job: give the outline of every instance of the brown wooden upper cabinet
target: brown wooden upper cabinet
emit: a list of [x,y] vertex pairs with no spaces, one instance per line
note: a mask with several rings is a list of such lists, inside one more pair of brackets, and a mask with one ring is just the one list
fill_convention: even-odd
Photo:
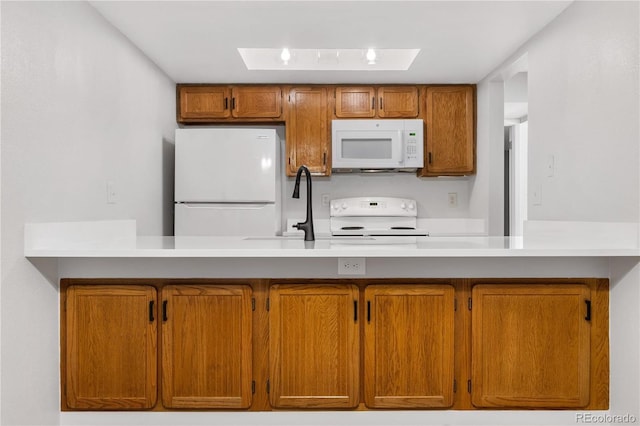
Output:
[[230,105],[231,99],[231,89],[227,86],[202,86],[178,85],[178,122],[203,121],[212,119],[227,118],[231,115]]
[[61,345],[63,362],[63,407],[73,409],[113,410],[148,409],[155,405],[157,397],[157,315],[156,290],[152,286],[88,285],[69,286],[66,291],[63,340]]
[[590,370],[591,294],[588,286],[580,284],[481,284],[473,287],[472,294],[472,402],[475,407],[544,408],[584,408],[590,403]]
[[420,408],[449,407],[453,405],[454,380],[454,287],[450,285],[398,285],[368,285],[365,290],[366,315],[364,349],[364,395],[366,406],[372,408]]
[[282,92],[280,86],[268,86],[264,85],[246,86],[202,85],[179,85],[177,86],[178,106],[178,122],[182,123],[201,122],[216,122],[236,119],[252,121],[266,120],[271,121],[281,119],[282,113]]
[[392,86],[386,87],[355,86],[351,87],[335,87],[335,114],[337,118],[415,118],[419,114],[418,90],[417,86]]
[[232,89],[231,108],[233,117],[240,118],[279,118],[282,114],[282,95],[280,86],[260,86],[234,86]]
[[162,293],[162,398],[164,407],[193,409],[212,408],[236,409],[249,408],[252,400],[252,320],[251,287],[244,285],[217,286],[209,285],[171,285],[163,288]]
[[270,375],[271,379],[270,402],[274,408],[355,408],[359,401],[360,366],[358,303],[359,288],[355,285],[327,284],[323,285],[277,284],[270,288],[271,305],[269,323]]
[[327,87],[295,87],[290,89],[287,100],[286,135],[286,148],[287,154],[286,175],[295,176],[299,167],[305,165],[312,174],[327,176],[331,174],[330,157],[330,151],[331,141],[329,119],[327,104]]
[[475,131],[474,86],[442,86],[442,87],[426,87],[426,116],[425,123],[426,129],[425,154],[424,168],[418,173],[421,176],[467,175],[475,173]]

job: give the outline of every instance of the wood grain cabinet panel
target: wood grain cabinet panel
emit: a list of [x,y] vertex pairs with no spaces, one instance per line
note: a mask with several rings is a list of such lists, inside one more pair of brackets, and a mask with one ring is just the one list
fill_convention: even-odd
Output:
[[577,284],[546,285],[542,284],[523,285],[517,284],[483,284],[472,287],[472,401],[475,407],[580,408],[589,405],[590,375],[590,291],[588,286]]
[[156,290],[149,286],[81,285],[69,287],[66,292],[65,333],[63,357],[66,362],[64,384],[67,408],[76,409],[109,410],[148,409],[155,405],[157,397],[157,339]]
[[374,87],[358,86],[353,87],[336,87],[335,92],[335,115],[339,118],[371,118],[375,117],[376,111],[375,103],[376,91]]
[[230,106],[231,90],[226,86],[202,86],[178,85],[178,121],[200,121],[210,119],[229,118],[231,114]]
[[426,121],[425,166],[421,171],[422,176],[460,175],[471,174],[475,172],[475,145],[474,90],[472,86],[444,86],[442,87],[427,87],[426,92]]
[[270,314],[270,361],[271,379],[270,402],[273,407],[284,408],[355,408],[359,401],[359,354],[358,290],[357,286],[336,284],[318,285],[276,284],[271,287],[270,294],[271,305]]
[[170,285],[163,288],[162,293],[163,306],[162,319],[162,355],[163,405],[168,408],[221,408],[232,409],[249,408],[252,398],[252,322],[251,287],[243,285],[215,286]]
[[234,86],[232,89],[232,116],[238,118],[279,118],[282,114],[282,92],[280,86]]
[[417,86],[392,86],[388,87],[378,87],[378,116],[382,118],[416,118],[419,112],[418,91]]
[[365,356],[364,392],[366,406],[372,408],[417,408],[448,407],[453,405],[454,369],[454,287],[449,285],[369,285],[365,290],[366,315],[364,352]]
[[298,87],[290,89],[288,99],[286,135],[287,163],[286,172],[288,176],[295,176],[298,169],[301,165],[305,165],[312,174],[326,176],[331,174],[330,159],[330,141],[329,120],[327,110],[327,89],[323,87]]

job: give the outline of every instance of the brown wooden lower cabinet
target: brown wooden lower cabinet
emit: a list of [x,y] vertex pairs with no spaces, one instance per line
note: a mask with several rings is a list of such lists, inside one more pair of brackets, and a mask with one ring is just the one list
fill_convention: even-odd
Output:
[[602,410],[609,408],[608,279],[512,279],[221,280],[165,279],[64,279],[61,286],[61,402],[63,410],[113,410],[232,409],[262,411],[282,409],[570,409]]
[[66,320],[62,328],[67,333],[62,335],[62,354],[66,364],[62,372],[63,387],[67,406],[72,409],[113,410],[148,409],[156,405],[157,391],[156,368],[157,358],[156,289],[150,286],[138,285],[131,286],[111,285],[83,285],[66,288]]
[[270,403],[275,408],[355,408],[359,401],[359,373],[360,367],[358,305],[359,288],[354,285],[336,284],[314,285],[290,284],[275,284],[270,289],[270,381]]
[[364,370],[365,404],[371,408],[417,408],[450,407],[453,403],[454,369],[454,287],[449,285],[372,285],[365,288],[366,317],[364,342]]
[[162,288],[162,395],[163,405],[168,408],[247,408],[251,405],[252,389],[252,326],[251,287],[244,285],[236,286],[170,285]]
[[589,404],[590,379],[591,325],[591,292],[588,286],[581,284],[481,284],[473,287],[472,294],[473,307],[472,322],[472,401],[476,407],[581,408]]

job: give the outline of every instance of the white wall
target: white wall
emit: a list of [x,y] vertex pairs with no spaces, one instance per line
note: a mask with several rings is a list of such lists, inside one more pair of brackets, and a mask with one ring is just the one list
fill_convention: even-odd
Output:
[[[639,166],[640,135],[639,120],[639,21],[638,2],[597,2],[575,2],[499,67],[478,84],[478,182],[489,181],[501,154],[496,148],[502,141],[486,121],[492,122],[498,110],[493,98],[497,94],[495,86],[509,77],[506,73],[512,63],[525,54],[528,58],[529,130],[529,220],[639,221]],[[501,190],[496,179],[495,184],[474,186],[471,196],[471,215],[478,216],[488,209],[482,203],[487,190],[489,200],[497,200]],[[546,164],[550,156],[554,156],[555,172],[553,177],[547,177]],[[541,192],[542,204],[534,206],[531,199],[533,188]],[[491,211],[490,224],[496,220]]]
[[[638,66],[639,61],[638,2],[576,2],[529,45],[529,77],[530,165],[529,172],[530,188],[541,187],[542,204],[538,206],[529,202],[529,218],[536,219],[613,221],[638,221],[638,172],[640,98]],[[555,157],[556,171],[553,177],[546,177],[545,163],[550,155]]]
[[[137,219],[140,234],[160,234],[170,231],[170,218],[163,216],[163,209],[172,198],[172,193],[163,191],[163,183],[170,175],[171,147],[175,125],[175,84],[85,2],[2,2],[2,130],[1,182],[2,210],[2,298],[1,302],[2,330],[2,415],[0,423],[4,425],[32,424],[36,425],[59,424],[59,374],[57,262],[43,262],[38,269],[23,257],[23,223],[28,222],[128,218]],[[106,181],[114,181],[117,192],[117,204],[106,204]]]

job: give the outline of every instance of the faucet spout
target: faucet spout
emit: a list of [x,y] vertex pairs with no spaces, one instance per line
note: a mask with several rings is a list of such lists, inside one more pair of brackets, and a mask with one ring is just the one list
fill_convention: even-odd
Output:
[[299,191],[301,175],[304,171],[306,180],[306,221],[297,223],[294,228],[304,231],[304,241],[314,241],[315,237],[313,225],[312,204],[312,185],[311,174],[306,166],[302,165],[297,171],[294,189],[292,196],[294,198],[299,198]]

